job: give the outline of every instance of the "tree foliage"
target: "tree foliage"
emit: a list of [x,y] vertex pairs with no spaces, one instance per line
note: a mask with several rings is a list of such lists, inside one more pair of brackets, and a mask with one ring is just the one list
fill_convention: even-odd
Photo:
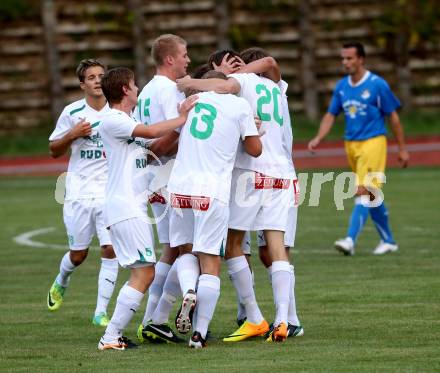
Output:
[[437,0],[395,0],[384,2],[382,15],[376,19],[373,25],[377,43],[381,47],[385,49],[386,57],[399,65],[407,65],[410,50],[416,51],[420,54],[426,54],[427,44],[430,42],[436,42],[435,37],[436,33],[434,32],[438,24],[440,17],[440,8]]

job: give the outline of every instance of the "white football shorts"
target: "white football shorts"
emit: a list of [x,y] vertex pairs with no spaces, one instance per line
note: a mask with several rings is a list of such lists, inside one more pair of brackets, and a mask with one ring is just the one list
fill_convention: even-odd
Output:
[[230,211],[229,228],[243,231],[274,230],[285,231],[290,199],[289,186],[292,180],[286,179],[277,179],[264,176],[253,171],[240,169],[233,169],[230,202]]
[[111,245],[112,243],[108,232],[105,226],[103,215],[103,210],[104,198],[91,198],[89,199],[82,199],[65,201],[63,209],[63,217],[68,237],[68,241],[70,250],[83,250],[89,247],[95,234],[98,236],[100,246]]
[[170,246],[175,247],[184,244],[193,244],[192,252],[200,252],[215,255],[223,255],[226,242],[228,218],[229,218],[229,207],[224,203],[214,198],[171,194],[170,233]]
[[[291,193],[292,200],[290,201],[287,221],[284,238],[284,243],[285,247],[294,247],[295,239],[296,235],[297,221],[298,208],[299,200],[299,193],[300,193],[298,180],[296,178],[291,185],[290,189],[292,194]],[[266,242],[262,231],[258,231],[257,235],[258,245],[259,247],[266,246]]]
[[152,265],[156,262],[154,247],[154,239],[152,226],[149,222],[147,217],[137,217],[121,221],[110,226],[110,236],[112,240],[115,253],[119,263],[123,267],[136,267]]

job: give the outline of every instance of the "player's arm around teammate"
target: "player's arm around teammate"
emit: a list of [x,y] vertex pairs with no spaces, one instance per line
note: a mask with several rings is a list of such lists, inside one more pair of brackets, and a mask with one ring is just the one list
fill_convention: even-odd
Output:
[[98,345],[99,350],[114,349],[122,350],[131,347],[131,342],[121,334],[130,321],[134,312],[138,309],[146,291],[154,279],[155,269],[154,241],[151,228],[146,215],[146,199],[144,195],[148,187],[143,175],[143,170],[146,166],[145,154],[133,138],[137,137],[152,138],[163,136],[184,124],[189,110],[194,106],[197,97],[188,98],[181,104],[179,117],[147,126],[137,123],[130,115],[137,102],[138,89],[134,82],[134,73],[130,70],[122,67],[109,70],[102,80],[103,91],[111,107],[111,111],[103,121],[101,132],[109,163],[109,178],[106,191],[105,216],[118,260],[121,266],[130,268],[130,278],[120,291],[114,313]]
[[[201,268],[196,297],[197,305],[193,320],[193,334],[189,343],[191,347],[200,348],[205,346],[206,336],[209,323],[213,315],[220,291],[220,254],[224,245],[229,214],[228,206],[232,171],[240,139],[245,143],[244,148],[254,156],[259,156],[262,149],[250,106],[244,99],[229,95],[222,95],[212,92],[200,93],[200,102],[190,114],[186,125],[182,130],[176,162],[169,181],[168,188],[172,196],[172,207],[170,220],[171,240],[172,246],[187,243],[193,244],[193,252],[198,254]],[[190,329],[185,327],[191,322],[190,318],[179,316],[176,323],[179,331],[186,332]],[[227,79],[221,72],[209,71],[205,77],[219,77],[219,79]],[[182,309],[189,307],[183,303]]]

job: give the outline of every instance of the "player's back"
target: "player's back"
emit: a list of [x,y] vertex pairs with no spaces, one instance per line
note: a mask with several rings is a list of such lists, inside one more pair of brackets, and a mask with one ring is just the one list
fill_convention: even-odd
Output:
[[239,95],[247,100],[252,107],[254,115],[258,115],[262,122],[261,130],[266,133],[261,138],[263,147],[263,151],[260,157],[256,158],[251,157],[244,152],[244,149],[240,149],[237,159],[236,166],[238,168],[253,170],[272,177],[285,178],[289,178],[289,166],[285,151],[283,149],[283,144],[285,140],[284,128],[285,122],[283,116],[282,95],[279,86],[269,79],[250,73],[252,74],[235,74],[229,75],[240,83],[241,88]]
[[168,188],[171,192],[194,195],[207,195],[227,202],[229,197],[230,181],[240,139],[253,127],[253,135],[257,135],[250,106],[244,99],[228,94],[219,94],[212,92],[198,93],[199,98],[197,104],[190,112],[185,125],[181,131],[179,142],[179,149],[173,169]]

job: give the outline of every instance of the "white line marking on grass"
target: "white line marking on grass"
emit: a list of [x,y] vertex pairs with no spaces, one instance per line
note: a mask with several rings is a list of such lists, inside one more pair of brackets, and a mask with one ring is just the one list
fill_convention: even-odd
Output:
[[[66,251],[70,248],[66,245],[53,244],[37,241],[33,239],[36,236],[42,235],[51,232],[55,231],[57,229],[54,227],[45,227],[47,228],[42,228],[26,232],[12,238],[14,242],[20,245],[27,246],[35,248],[45,248]],[[92,246],[88,249],[95,250],[99,250],[99,247]],[[156,254],[161,254],[162,250],[160,249],[156,249]]]
[[24,246],[28,246],[36,248],[47,248],[59,250],[68,250],[67,245],[49,244],[33,240],[32,238],[36,236],[44,234],[55,231],[57,229],[54,227],[49,227],[45,228],[42,228],[26,232],[19,235],[13,238],[13,241],[19,244]]

